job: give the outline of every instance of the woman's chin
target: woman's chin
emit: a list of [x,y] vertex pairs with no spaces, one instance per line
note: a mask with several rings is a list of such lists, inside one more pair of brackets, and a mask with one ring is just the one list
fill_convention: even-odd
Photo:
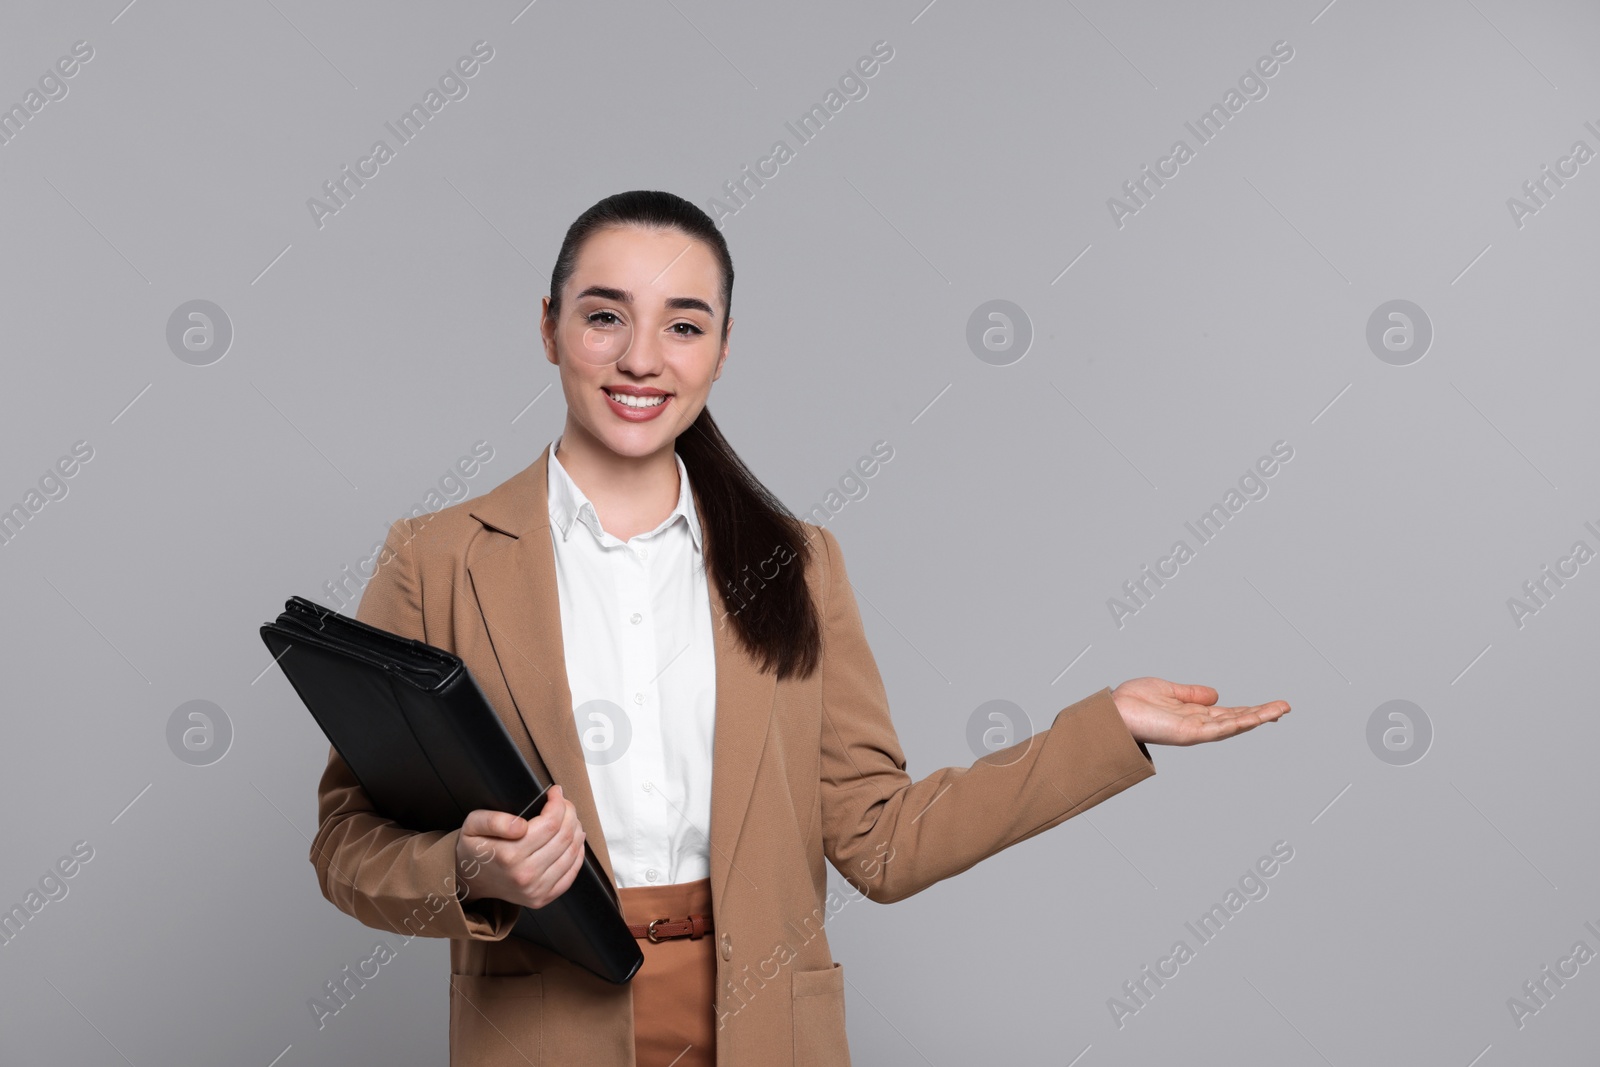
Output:
[[662,447],[671,445],[674,436],[669,432],[670,424],[663,422],[639,423],[623,423],[608,414],[606,418],[613,424],[605,427],[604,431],[596,435],[601,444],[618,455],[633,458],[643,458],[659,451]]

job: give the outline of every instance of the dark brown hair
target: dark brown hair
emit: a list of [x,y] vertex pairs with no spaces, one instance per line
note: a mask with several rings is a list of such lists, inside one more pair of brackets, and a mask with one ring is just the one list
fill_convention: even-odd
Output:
[[[706,567],[729,604],[728,616],[742,645],[759,661],[762,672],[776,669],[778,679],[810,676],[821,660],[820,618],[804,578],[813,546],[803,523],[776,498],[743,463],[713,421],[708,405],[675,440],[675,452],[682,459],[702,514]],[[636,190],[609,196],[584,211],[568,228],[550,278],[550,320],[558,322],[562,290],[570,277],[584,242],[599,230],[617,225],[674,230],[706,243],[719,262],[723,306],[722,341],[728,333],[734,272],[727,243],[709,215],[688,201],[668,192]]]

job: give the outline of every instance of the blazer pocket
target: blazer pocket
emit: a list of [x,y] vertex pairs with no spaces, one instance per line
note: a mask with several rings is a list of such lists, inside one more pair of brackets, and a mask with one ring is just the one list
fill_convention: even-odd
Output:
[[794,1067],[850,1067],[846,1030],[844,995],[845,986],[842,964],[835,961],[830,968],[792,971],[792,1050]]
[[452,972],[450,978],[450,1064],[477,1067],[535,1067],[542,1063],[544,1000],[543,977],[540,973],[517,975],[469,975]]

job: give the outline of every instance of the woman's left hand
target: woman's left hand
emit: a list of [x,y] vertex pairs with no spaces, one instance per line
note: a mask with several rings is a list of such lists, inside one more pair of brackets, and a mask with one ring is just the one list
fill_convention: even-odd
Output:
[[1209,686],[1174,683],[1157,677],[1142,677],[1123,682],[1113,690],[1112,697],[1125,724],[1136,740],[1148,743],[1184,746],[1226,738],[1247,731],[1264,722],[1274,721],[1290,711],[1290,704],[1281,700],[1253,706],[1217,707],[1218,692]]

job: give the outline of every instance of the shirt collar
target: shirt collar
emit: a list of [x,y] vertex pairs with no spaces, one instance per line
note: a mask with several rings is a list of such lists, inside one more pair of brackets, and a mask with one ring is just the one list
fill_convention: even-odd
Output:
[[[574,521],[582,521],[599,542],[609,535],[603,531],[592,503],[572,479],[556,457],[556,450],[561,440],[560,435],[550,443],[547,488],[550,520],[565,541],[570,534]],[[676,506],[656,529],[639,536],[652,536],[666,528],[681,516],[687,525],[696,551],[702,551],[702,532],[690,487],[688,472],[682,459],[674,452],[674,458],[679,472],[680,490]]]

